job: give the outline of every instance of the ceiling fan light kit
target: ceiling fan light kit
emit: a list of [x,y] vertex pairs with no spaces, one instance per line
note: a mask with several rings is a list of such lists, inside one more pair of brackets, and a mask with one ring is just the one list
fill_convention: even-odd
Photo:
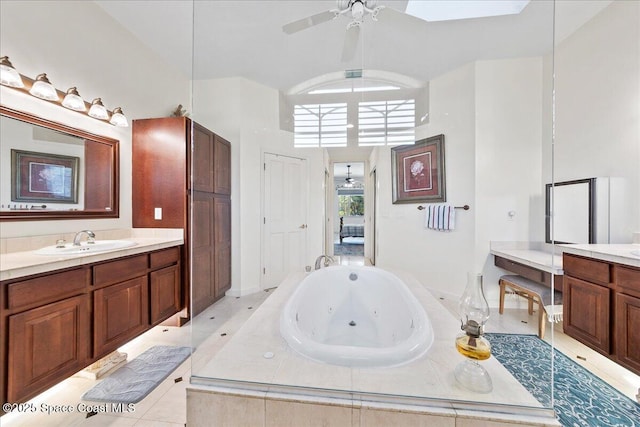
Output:
[[377,0],[336,0],[338,9],[333,9],[310,16],[290,23],[283,26],[283,31],[287,34],[292,34],[322,23],[327,22],[343,15],[350,15],[350,21],[347,25],[347,30],[342,55],[342,61],[345,62],[350,60],[354,57],[357,50],[360,28],[366,16],[371,15],[372,20],[377,21],[379,12],[387,8],[384,6],[377,6]]

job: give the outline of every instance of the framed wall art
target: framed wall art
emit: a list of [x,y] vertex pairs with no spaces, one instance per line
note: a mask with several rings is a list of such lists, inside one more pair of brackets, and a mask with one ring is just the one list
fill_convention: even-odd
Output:
[[407,145],[395,147],[391,149],[392,167],[392,175],[393,203],[419,203],[428,202],[437,203],[446,201],[445,182],[445,168],[444,135],[440,134],[417,142],[413,145]]
[[77,203],[78,197],[78,176],[79,158],[54,154],[25,151],[11,149],[12,164],[12,201],[22,202]]

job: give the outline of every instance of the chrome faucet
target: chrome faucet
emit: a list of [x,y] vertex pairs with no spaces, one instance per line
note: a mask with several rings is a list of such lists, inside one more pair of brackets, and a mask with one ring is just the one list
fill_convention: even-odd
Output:
[[315,270],[317,270],[321,268],[321,262],[324,257],[324,267],[328,267],[331,263],[335,262],[335,259],[333,257],[326,255],[321,255],[316,259],[315,264]]
[[95,233],[90,230],[82,230],[75,235],[73,242],[73,246],[81,246],[80,242],[82,234],[87,234],[88,238],[87,239],[87,244],[91,244],[95,243]]

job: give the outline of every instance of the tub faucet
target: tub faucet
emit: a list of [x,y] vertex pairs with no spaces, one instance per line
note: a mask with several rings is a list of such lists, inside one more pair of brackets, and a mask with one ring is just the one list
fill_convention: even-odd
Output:
[[327,255],[321,255],[316,259],[315,264],[315,270],[317,270],[321,268],[321,262],[324,257],[324,266],[327,267],[336,260],[332,257]]
[[87,243],[90,244],[95,243],[95,233],[90,230],[82,230],[75,235],[73,242],[73,246],[80,246],[80,240],[83,233],[87,234],[88,238],[87,239]]

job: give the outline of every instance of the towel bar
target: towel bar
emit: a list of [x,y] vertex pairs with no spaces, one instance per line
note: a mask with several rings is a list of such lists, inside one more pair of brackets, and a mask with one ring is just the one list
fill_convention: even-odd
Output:
[[[465,205],[463,206],[456,206],[453,208],[458,209],[468,210],[470,209],[469,205]],[[427,208],[421,205],[416,208],[419,210],[423,210]]]

